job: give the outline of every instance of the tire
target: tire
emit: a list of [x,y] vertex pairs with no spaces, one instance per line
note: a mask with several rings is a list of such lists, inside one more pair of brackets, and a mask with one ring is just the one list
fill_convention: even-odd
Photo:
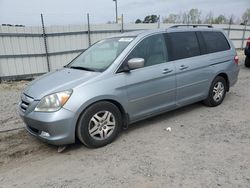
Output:
[[109,102],[103,101],[104,102],[99,102],[92,105],[85,110],[81,115],[78,122],[77,127],[77,136],[80,141],[85,145],[88,147],[93,148],[101,147],[106,145],[112,142],[118,135],[121,129],[122,125],[122,118],[120,110],[113,104]]
[[225,97],[227,88],[226,82],[224,78],[220,76],[217,76],[213,81],[210,87],[209,93],[207,98],[203,101],[204,104],[208,106],[213,107],[220,105],[223,101]]
[[245,61],[245,65],[246,67],[250,67],[250,58],[246,56]]

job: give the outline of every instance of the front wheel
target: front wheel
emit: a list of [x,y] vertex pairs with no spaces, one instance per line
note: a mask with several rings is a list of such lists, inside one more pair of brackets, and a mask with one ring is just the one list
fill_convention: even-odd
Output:
[[78,122],[77,129],[77,135],[80,141],[88,147],[93,147],[95,148],[104,146],[112,142],[117,136],[122,126],[122,119],[121,114],[118,108],[113,104],[109,102],[103,101],[104,102],[99,102],[92,105],[86,109],[80,117]]
[[220,76],[217,76],[213,81],[210,87],[209,93],[207,99],[206,98],[203,102],[208,106],[213,107],[220,105],[223,101],[225,97],[226,93],[226,82],[224,78]]

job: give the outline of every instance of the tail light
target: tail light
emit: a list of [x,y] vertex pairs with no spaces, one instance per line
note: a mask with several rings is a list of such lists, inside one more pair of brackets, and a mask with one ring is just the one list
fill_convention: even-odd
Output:
[[234,63],[238,65],[239,61],[239,59],[238,55],[235,55],[234,59]]

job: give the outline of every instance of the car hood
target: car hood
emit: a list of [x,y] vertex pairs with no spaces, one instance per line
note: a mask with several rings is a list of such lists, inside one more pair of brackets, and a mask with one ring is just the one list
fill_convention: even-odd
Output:
[[53,93],[70,89],[72,89],[77,86],[84,83],[100,74],[100,72],[92,72],[81,70],[65,68],[62,69],[48,73],[38,78],[33,81],[24,89],[23,93],[35,99],[35,100],[39,100],[43,97],[49,94]]

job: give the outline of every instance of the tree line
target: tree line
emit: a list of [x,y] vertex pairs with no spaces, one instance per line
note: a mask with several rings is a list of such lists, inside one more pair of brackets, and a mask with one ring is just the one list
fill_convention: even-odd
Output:
[[[226,16],[221,14],[217,16],[214,16],[213,12],[211,11],[206,15],[203,18],[202,13],[202,11],[196,8],[193,8],[186,12],[181,12],[177,14],[172,13],[167,16],[162,18],[163,23],[185,24],[239,24],[243,25],[248,24],[250,23],[250,8],[247,8],[240,18],[238,18],[232,14],[231,16]],[[149,15],[144,18],[144,20],[138,19],[136,19],[135,23],[157,23],[160,18],[156,15]]]

